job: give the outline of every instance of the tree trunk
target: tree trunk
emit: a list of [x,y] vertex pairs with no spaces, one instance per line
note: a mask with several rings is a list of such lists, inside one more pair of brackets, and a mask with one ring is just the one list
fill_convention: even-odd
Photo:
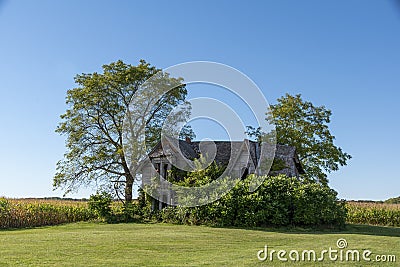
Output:
[[133,184],[134,180],[132,175],[129,172],[126,176],[125,194],[125,201],[126,203],[130,203],[132,202],[133,194]]

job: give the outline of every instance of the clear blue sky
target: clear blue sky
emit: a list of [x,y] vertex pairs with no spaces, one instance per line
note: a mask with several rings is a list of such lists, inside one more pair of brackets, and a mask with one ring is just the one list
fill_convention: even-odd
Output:
[[[325,105],[333,111],[331,129],[338,145],[353,156],[348,166],[329,176],[331,186],[337,190],[341,198],[378,200],[400,195],[399,146],[400,46],[400,6],[395,1],[377,0],[285,1],[116,1],[0,1],[0,123],[0,195],[11,197],[26,197],[61,196],[61,191],[52,192],[52,177],[55,171],[55,165],[65,151],[63,138],[54,133],[59,117],[66,110],[65,99],[66,90],[74,87],[73,77],[78,73],[98,71],[102,65],[120,59],[135,65],[141,58],[162,69],[178,63],[196,60],[216,61],[229,65],[247,74],[263,91],[270,103],[287,92],[294,94],[301,93],[304,98],[318,105]],[[84,190],[74,196],[88,196],[88,191]]]

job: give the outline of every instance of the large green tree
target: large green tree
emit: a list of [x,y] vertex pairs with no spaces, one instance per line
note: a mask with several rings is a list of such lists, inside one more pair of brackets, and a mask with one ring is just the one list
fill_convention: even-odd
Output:
[[[160,70],[142,60],[136,67],[119,61],[103,66],[103,73],[78,74],[75,78],[76,88],[68,90],[66,100],[68,107],[65,113],[61,117],[62,121],[55,131],[66,136],[66,143],[67,151],[62,159],[57,164],[57,171],[54,177],[54,187],[64,189],[66,194],[84,185],[94,184],[101,185],[113,185],[118,195],[124,196],[126,202],[130,202],[132,198],[132,192],[135,174],[131,172],[125,157],[123,142],[123,130],[124,116],[128,109],[130,101],[135,97],[139,87],[143,85],[149,78],[161,74]],[[136,120],[134,123],[144,124],[135,128],[146,127],[146,143],[151,149],[160,139],[160,133],[163,122],[171,110],[178,105],[186,103],[185,99],[187,92],[185,85],[181,83],[181,79],[171,78],[167,75],[163,75],[162,83],[174,85],[172,90],[162,96],[149,110],[145,121]],[[192,136],[193,132],[189,129],[185,128],[185,134]],[[142,94],[140,101],[146,101]]]
[[[314,106],[311,102],[303,100],[300,94],[294,95],[287,94],[278,99],[276,104],[271,105],[269,110],[266,115],[267,121],[275,124],[276,130],[276,141],[280,144],[294,146],[296,149],[306,173],[303,177],[327,184],[327,173],[338,170],[340,166],[346,165],[351,156],[343,151],[342,149],[334,144],[335,137],[331,133],[329,127],[330,119],[332,112],[324,106]],[[260,137],[261,135],[260,129],[255,129],[248,126],[248,135]]]

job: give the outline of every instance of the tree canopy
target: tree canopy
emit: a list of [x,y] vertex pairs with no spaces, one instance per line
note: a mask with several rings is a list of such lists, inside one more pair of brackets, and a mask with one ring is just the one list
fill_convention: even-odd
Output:
[[[286,95],[278,99],[276,104],[270,106],[270,110],[266,115],[266,119],[275,125],[276,129],[276,137],[277,143],[292,146],[296,148],[300,160],[305,170],[304,178],[311,179],[325,184],[328,182],[327,173],[338,170],[340,166],[346,165],[351,156],[343,151],[342,149],[334,144],[335,137],[331,133],[328,125],[332,114],[330,110],[323,106],[314,106],[311,102],[303,100],[300,94],[294,96],[287,93]],[[260,129],[256,129],[252,127],[248,127],[248,135],[260,138],[261,134]]]
[[[67,91],[66,103],[68,107],[65,113],[60,116],[62,120],[55,131],[66,136],[66,152],[63,159],[57,163],[57,171],[54,177],[54,188],[63,188],[67,194],[83,185],[94,184],[113,187],[119,197],[124,195],[126,201],[131,201],[134,178],[125,159],[125,155],[123,147],[123,126],[125,113],[128,109],[131,100],[142,84],[157,73],[161,71],[143,60],[135,67],[120,61],[102,66],[103,73],[92,73],[76,75],[75,82],[78,86]],[[152,107],[146,121],[142,122],[146,128],[146,142],[151,148],[159,140],[163,121],[174,107],[185,102],[187,91],[181,79],[172,78],[165,76],[172,85],[180,84],[162,96],[158,102]],[[190,128],[185,128],[184,134],[189,135],[194,135]]]

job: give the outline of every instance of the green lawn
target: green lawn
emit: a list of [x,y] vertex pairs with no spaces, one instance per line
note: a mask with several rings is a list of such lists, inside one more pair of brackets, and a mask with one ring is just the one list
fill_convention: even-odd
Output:
[[[400,266],[400,228],[350,225],[344,232],[287,230],[268,229],[264,230],[252,230],[157,224],[119,224],[113,225],[89,223],[77,223],[67,225],[20,230],[6,230],[0,231],[0,266],[13,266],[17,265],[26,266],[293,266],[322,266],[338,264],[345,266]],[[374,258],[376,254],[396,254],[396,263],[378,263],[329,261],[327,256],[323,263],[317,262],[289,262],[285,264],[278,261],[275,256],[273,263],[269,261],[261,262],[257,259],[257,252],[267,245],[269,249],[282,250],[309,250],[313,249],[319,253],[322,249],[337,248],[336,241],[340,238],[345,238],[348,243],[348,249],[369,249],[374,253],[369,257]]]

